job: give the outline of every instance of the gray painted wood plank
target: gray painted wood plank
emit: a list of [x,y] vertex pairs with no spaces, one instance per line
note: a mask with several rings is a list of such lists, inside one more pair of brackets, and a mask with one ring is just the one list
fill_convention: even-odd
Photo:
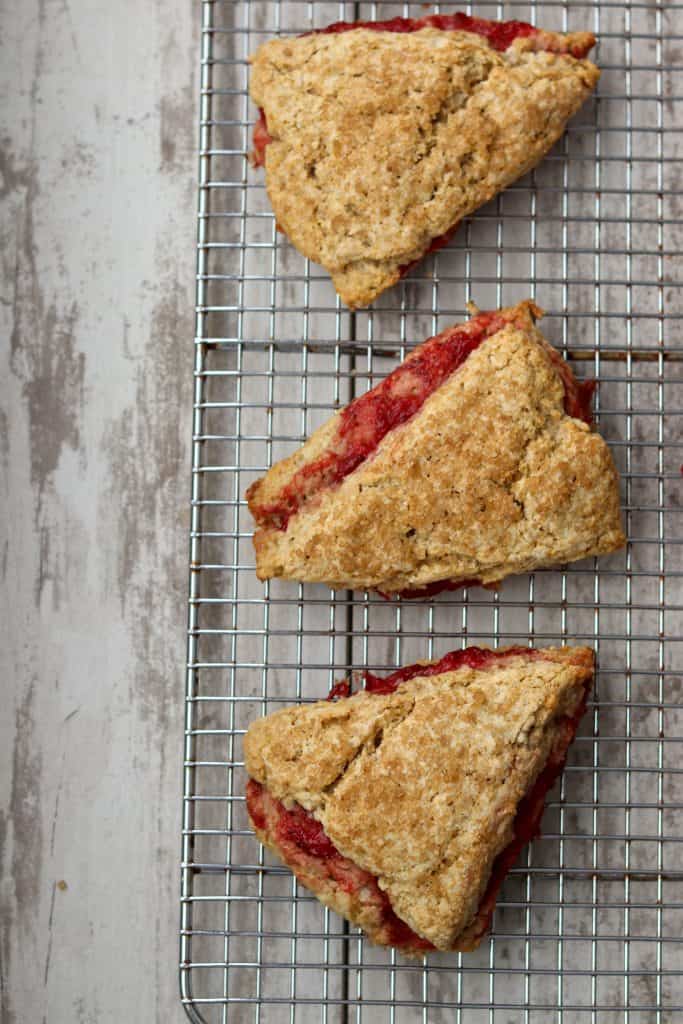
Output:
[[195,232],[197,10],[181,2],[115,4],[30,2],[2,7],[2,213],[1,376],[4,600],[2,658],[5,698],[0,723],[0,791],[3,883],[0,893],[3,1021],[96,1022],[183,1020],[177,997],[177,909],[187,529]]

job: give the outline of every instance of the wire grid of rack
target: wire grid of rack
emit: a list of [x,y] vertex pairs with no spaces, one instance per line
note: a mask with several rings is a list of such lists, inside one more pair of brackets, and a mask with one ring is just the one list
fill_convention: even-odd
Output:
[[[246,163],[255,111],[248,98],[248,54],[273,33],[304,31],[336,20],[425,14],[424,5],[216,0],[202,3],[199,225],[190,591],[182,867],[181,998],[194,1021],[451,1022],[668,1022],[683,1021],[683,984],[680,938],[683,931],[683,792],[681,683],[683,387],[680,200],[683,67],[683,4],[562,2],[436,6],[492,17],[521,18],[550,28],[595,30],[603,75],[599,89],[543,164],[463,224],[448,248],[422,262],[401,285],[355,316],[341,306],[324,271],[304,260],[276,230],[259,171]],[[313,586],[256,581],[244,491],[273,461],[292,451],[332,411],[382,378],[413,345],[462,316],[470,298],[486,309],[531,295],[548,310],[543,330],[582,374],[598,377],[597,420],[622,473],[628,548],[611,557],[506,581],[497,595],[478,589],[409,605]],[[243,798],[242,735],[250,720],[285,703],[317,698],[351,668],[386,669],[470,643],[554,643],[574,640],[592,644],[600,657],[595,694],[561,781],[550,794],[541,837],[530,846],[504,886],[490,936],[473,955],[431,955],[423,964],[371,946],[302,889],[257,843],[249,831]]]

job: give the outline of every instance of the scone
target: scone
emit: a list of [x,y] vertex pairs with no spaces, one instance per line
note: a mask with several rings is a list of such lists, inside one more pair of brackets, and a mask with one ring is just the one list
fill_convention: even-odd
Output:
[[562,34],[543,31],[521,22],[493,22],[457,14],[381,22],[339,23],[319,32],[268,41],[251,58],[250,94],[261,111],[254,133],[254,163],[265,164],[266,187],[278,225],[305,256],[322,265],[330,274],[339,296],[352,308],[369,304],[429,251],[443,246],[460,221],[537,164],[562,134],[568,121],[595,88],[600,72],[585,56],[596,41],[589,32]]
[[256,572],[261,579],[279,577],[343,588],[420,597],[468,583],[495,584],[509,575],[616,550],[623,545],[617,475],[607,444],[589,425],[592,384],[578,384],[570,368],[534,325],[541,312],[531,301],[514,307],[477,315],[467,323],[450,328],[419,346],[383,381],[333,416],[297,452],[275,465],[246,492],[255,523]]
[[431,949],[466,951],[477,947],[489,924],[499,888],[523,846],[538,833],[546,794],[560,773],[585,706],[593,674],[593,652],[588,648],[504,649],[474,648],[456,651],[435,662],[421,663],[383,678],[366,674],[366,688],[350,697],[348,685],[340,683],[333,691],[336,701],[286,708],[252,723],[246,734],[247,808],[256,833],[324,904],[361,927],[375,944],[395,946],[413,955]]

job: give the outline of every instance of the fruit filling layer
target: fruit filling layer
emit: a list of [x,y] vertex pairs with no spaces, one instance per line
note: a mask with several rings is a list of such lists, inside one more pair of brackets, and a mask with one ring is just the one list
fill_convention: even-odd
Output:
[[400,668],[387,676],[381,677],[367,671],[363,675],[366,691],[378,694],[392,694],[401,683],[419,677],[429,677],[455,671],[463,667],[480,670],[499,663],[513,657],[522,656],[529,660],[542,659],[545,652],[519,646],[515,646],[499,651],[474,646],[450,652],[437,661],[426,664],[418,663]]
[[[503,650],[497,650],[473,646],[449,652],[439,660],[427,663],[415,663],[409,666],[405,666],[386,676],[378,676],[368,671],[360,673],[367,692],[378,694],[392,694],[402,682],[418,677],[427,677],[455,671],[463,667],[478,669],[489,667],[513,657],[522,656],[529,660],[543,658],[544,651],[520,646],[512,646]],[[351,686],[349,680],[341,680],[333,686],[326,699],[335,700],[351,696]]]
[[264,110],[259,107],[259,116],[254,126],[253,135],[253,164],[255,167],[264,166],[265,162],[265,153],[267,145],[273,140],[268,131],[266,117]]
[[496,313],[481,313],[465,324],[451,328],[425,342],[378,385],[346,406],[339,415],[336,436],[331,446],[313,461],[303,466],[281,490],[276,501],[269,504],[251,504],[250,508],[259,526],[285,530],[290,518],[319,490],[335,485],[356,469],[376,448],[388,433],[403,424],[419,411],[426,399],[450,377],[482,342],[505,325],[505,320]]
[[418,588],[402,590],[396,593],[377,591],[386,601],[397,597],[403,599],[428,599],[444,591],[454,591],[474,586],[479,586],[491,590],[498,590],[499,582],[482,583],[478,578],[454,579],[438,580]]
[[[494,21],[473,17],[460,12],[449,15],[430,15],[420,19],[398,17],[383,21],[336,22],[322,29],[312,31],[301,35],[337,34],[361,28],[379,32],[413,33],[429,27],[445,31],[461,31],[473,33],[485,38],[494,49],[503,53],[517,38],[538,37],[539,49],[560,54],[569,54],[578,59],[586,58],[593,42],[570,45],[552,34],[546,33],[525,22],[515,21]],[[268,132],[265,114],[261,108],[254,130],[254,166],[262,166],[265,161],[265,149],[272,139]],[[457,224],[448,233],[433,241],[429,251],[445,245]]]
[[428,247],[420,257],[406,264],[399,267],[400,277],[404,277],[414,267],[419,264],[426,255],[438,251],[446,246],[459,226],[460,221],[457,221],[443,234],[432,239]]
[[569,416],[581,420],[590,426],[593,422],[592,411],[592,399],[598,383],[594,380],[578,381],[567,363],[555,349],[549,347],[548,354],[563,383],[565,392],[564,408]]
[[[249,507],[259,527],[286,530],[290,518],[321,490],[337,485],[371,455],[389,432],[404,424],[416,414],[430,395],[446,381],[486,339],[504,327],[509,321],[496,312],[482,312],[465,324],[450,328],[423,343],[378,385],[346,406],[338,415],[336,435],[329,447],[313,460],[300,468],[279,492],[275,500],[267,503],[250,500]],[[595,386],[593,382],[578,383],[569,367],[554,350],[548,349],[565,387],[565,408],[568,414],[591,423],[590,400]],[[443,589],[454,589],[476,581],[441,581],[419,590],[412,596],[427,597]]]
[[469,16],[460,12],[449,15],[431,15],[418,19],[399,17],[382,21],[336,22],[322,29],[312,31],[303,35],[324,34],[336,34],[357,29],[363,29],[380,32],[391,32],[404,34],[416,32],[426,28],[432,28],[444,31],[460,31],[469,32],[484,37],[494,49],[503,52],[518,38],[539,35],[540,31],[530,24],[518,21],[494,21]]
[[297,803],[288,809],[255,780],[248,780],[246,796],[248,810],[254,826],[276,845],[284,861],[302,881],[316,892],[324,896],[326,890],[340,889],[361,904],[364,911],[373,912],[385,944],[414,951],[435,949],[431,943],[417,934],[395,914],[388,897],[378,884],[377,878],[341,854],[326,834],[321,824]]
[[[297,803],[289,810],[256,781],[250,779],[247,786],[247,806],[253,825],[275,843],[288,866],[313,890],[324,895],[324,889],[338,887],[364,904],[375,908],[381,922],[384,943],[412,951],[427,951],[435,948],[429,941],[418,935],[395,914],[387,895],[379,886],[377,878],[341,854],[326,834],[321,824]],[[519,803],[513,825],[513,839],[494,861],[489,881],[474,919],[467,929],[471,940],[477,940],[489,927],[499,890],[523,847],[539,834],[546,796],[563,770],[567,754],[585,710],[588,693],[587,684],[584,698],[572,716],[564,716],[556,725],[556,737],[545,765],[531,789]],[[400,683],[417,676],[429,676],[467,666],[480,669],[518,655],[542,659],[545,652],[519,647],[499,652],[474,647],[450,653],[433,664],[408,666],[383,678],[366,673],[366,691],[378,694],[392,694]],[[328,699],[350,697],[350,684],[346,680],[332,688]]]

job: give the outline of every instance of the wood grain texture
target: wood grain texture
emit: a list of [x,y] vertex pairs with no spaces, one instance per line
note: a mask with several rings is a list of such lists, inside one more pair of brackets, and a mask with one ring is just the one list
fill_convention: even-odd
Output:
[[181,1021],[176,972],[181,747],[191,390],[198,9],[176,0],[148,4],[31,0],[23,4],[2,3],[0,178],[1,285],[0,464],[3,498],[0,551],[4,601],[1,650],[4,697],[0,726],[0,992],[2,1021],[68,1022]]

